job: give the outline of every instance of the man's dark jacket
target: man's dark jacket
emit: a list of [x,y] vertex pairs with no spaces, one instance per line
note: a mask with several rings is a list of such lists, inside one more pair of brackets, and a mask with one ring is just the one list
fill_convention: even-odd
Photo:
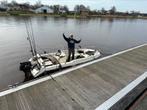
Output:
[[77,40],[70,38],[68,38],[63,34],[64,39],[66,40],[68,44],[68,48],[70,49],[74,49],[75,47],[75,43],[80,43],[81,41],[82,40]]

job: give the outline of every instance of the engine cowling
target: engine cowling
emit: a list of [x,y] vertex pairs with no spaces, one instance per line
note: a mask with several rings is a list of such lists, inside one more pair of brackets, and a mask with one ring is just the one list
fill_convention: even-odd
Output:
[[20,64],[19,70],[20,69],[22,71],[30,71],[32,64],[31,66],[31,62],[23,62],[21,63]]

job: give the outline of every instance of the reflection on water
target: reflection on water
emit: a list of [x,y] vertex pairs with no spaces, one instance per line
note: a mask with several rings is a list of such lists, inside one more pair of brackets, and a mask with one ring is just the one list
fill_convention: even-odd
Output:
[[35,37],[37,44],[38,52],[42,52],[43,49],[49,52],[54,51],[60,49],[65,49],[67,45],[65,41],[64,41],[62,37],[62,33],[64,33],[68,36],[71,33],[73,33],[76,39],[82,39],[81,45],[84,47],[94,48],[102,50],[103,53],[108,54],[112,54],[119,51],[147,42],[147,20],[135,19],[121,19],[103,18],[81,19],[71,19],[54,17],[26,17],[28,18],[20,17],[0,17],[0,51],[1,49],[0,58],[0,89],[8,87],[7,85],[22,81],[24,78],[24,74],[19,71],[19,63],[26,60],[31,57],[30,49],[29,48],[29,44],[26,39],[27,35],[25,27],[24,18],[32,21]]

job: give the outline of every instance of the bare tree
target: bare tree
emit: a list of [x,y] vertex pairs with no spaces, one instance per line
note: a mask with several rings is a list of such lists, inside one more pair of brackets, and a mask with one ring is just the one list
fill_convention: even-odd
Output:
[[88,6],[85,8],[89,11],[91,11],[90,6]]
[[54,13],[59,13],[60,7],[60,5],[54,5],[53,7]]
[[67,13],[69,13],[69,9],[68,6],[64,5],[63,8],[63,10]]
[[116,7],[114,5],[109,11],[110,14],[115,14],[116,12]]
[[102,14],[106,14],[107,12],[104,7],[103,9],[102,7],[101,12]]
[[80,6],[79,5],[75,5],[74,10],[75,12],[79,13],[80,11]]
[[12,0],[11,3],[12,6],[18,5],[18,3],[14,0]]
[[41,0],[40,0],[36,1],[36,2],[34,6],[37,8],[42,6]]
[[80,5],[80,11],[86,11],[87,9],[84,5]]

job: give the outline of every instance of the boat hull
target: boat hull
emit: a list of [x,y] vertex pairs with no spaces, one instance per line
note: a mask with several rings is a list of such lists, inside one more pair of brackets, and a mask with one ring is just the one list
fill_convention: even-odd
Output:
[[[76,58],[75,59],[68,62],[66,62],[67,56],[66,54],[63,54],[64,52],[60,54],[59,59],[58,56],[55,55],[58,53],[53,53],[43,54],[39,55],[39,54],[29,60],[30,64],[31,62],[31,67],[30,67],[31,69],[29,70],[32,77],[33,76],[35,78],[41,75],[46,72],[51,72],[49,71],[57,70],[69,67],[74,66],[88,62],[96,59],[99,58],[101,54],[100,53],[98,50],[90,49],[80,49],[80,51],[78,50],[76,50],[75,55]],[[48,57],[48,56],[52,56],[53,57]],[[34,60],[34,58],[36,59],[38,60]],[[23,70],[25,70],[24,68]],[[28,69],[27,70],[28,72]]]

